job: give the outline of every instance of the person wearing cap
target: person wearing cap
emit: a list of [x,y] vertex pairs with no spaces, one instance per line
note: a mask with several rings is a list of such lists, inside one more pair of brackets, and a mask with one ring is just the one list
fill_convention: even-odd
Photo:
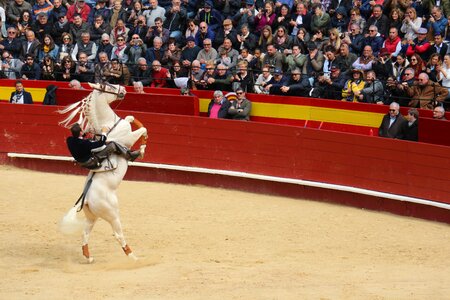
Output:
[[252,104],[246,97],[245,91],[241,88],[237,88],[235,91],[237,97],[235,101],[231,101],[231,105],[228,110],[228,115],[229,115],[231,119],[238,120],[242,120],[249,121],[250,119],[250,115]]
[[[365,34],[366,38],[370,33],[369,30],[371,25],[376,25],[380,34],[380,35],[385,37],[388,36],[388,28],[389,20],[387,16],[383,14],[383,9],[382,5],[378,4],[377,4],[372,7],[372,16],[367,20],[364,34]],[[381,44],[380,47],[381,49]]]
[[417,32],[417,37],[413,41],[409,41],[409,44],[406,50],[406,55],[409,57],[416,53],[417,54],[421,57],[423,61],[427,61],[428,60],[430,55],[431,55],[432,48],[430,43],[427,38],[428,29],[424,28],[419,28]]
[[191,64],[197,57],[199,52],[200,52],[201,48],[195,44],[195,38],[191,36],[190,36],[186,38],[187,45],[182,49],[180,60],[181,61],[184,67],[189,68]]
[[[53,22],[51,34],[56,44],[60,45],[64,43],[63,37],[64,33],[68,33],[70,29],[70,24],[67,19],[66,14],[67,13],[62,13],[57,15],[56,16],[56,20],[57,21]],[[59,1],[61,0],[56,0]]]
[[438,32],[434,34],[434,43],[432,47],[431,54],[436,53],[438,53],[441,58],[441,60],[443,60],[445,55],[446,55],[448,50],[448,46],[447,44],[443,42],[443,37],[441,33],[439,32]]
[[85,0],[76,0],[74,4],[70,6],[69,7],[67,13],[67,18],[70,23],[73,23],[75,15],[80,15],[83,21],[87,23],[89,15],[91,9],[90,6],[85,3]]
[[36,20],[38,15],[42,13],[46,15],[47,17],[48,18],[54,6],[53,5],[50,1],[51,0],[37,0],[35,4],[32,8],[32,12],[33,20]]
[[404,140],[414,141],[418,141],[419,112],[416,108],[412,108],[408,110],[408,115],[407,113],[406,118],[407,122],[404,122],[404,129],[403,127],[404,136],[401,138]]
[[273,76],[271,80],[264,86],[264,90],[269,94],[281,94],[280,88],[285,85],[288,80],[288,78],[284,76],[283,77],[283,73],[281,69],[275,69],[273,72]]
[[396,57],[400,52],[402,48],[401,38],[399,37],[398,30],[396,27],[390,27],[389,30],[389,35],[387,39],[383,42],[382,49],[386,49],[391,56],[395,56]]
[[217,32],[222,24],[223,18],[221,13],[216,9],[214,7],[211,0],[206,0],[203,7],[199,9],[197,15],[195,16],[195,20],[199,22],[206,22],[212,31]]
[[237,32],[233,27],[232,20],[227,18],[223,21],[223,25],[218,31],[213,42],[213,45],[216,49],[222,45],[225,38],[229,38],[232,43],[232,47],[236,49],[238,45],[237,36]]
[[362,70],[360,69],[353,69],[352,72],[352,77],[346,82],[342,91],[342,101],[357,102],[359,102],[359,97],[360,91],[364,88],[365,84],[364,79],[364,74]]
[[404,123],[406,122],[405,118],[401,115],[400,111],[400,107],[398,103],[392,102],[389,107],[389,113],[385,114],[383,118],[378,131],[378,135],[381,137],[396,139],[402,139],[404,136]]
[[88,23],[93,24],[97,16],[101,15],[103,18],[104,22],[109,24],[111,16],[111,11],[108,6],[107,3],[110,1],[106,0],[97,0],[96,4],[91,10],[88,17]]
[[164,8],[158,5],[158,0],[149,0],[149,4],[148,9],[143,12],[143,15],[146,19],[147,26],[150,28],[155,25],[155,21],[157,17],[161,18],[163,22],[164,22],[166,18],[165,15],[166,12]]
[[249,28],[254,28],[255,24],[255,17],[258,13],[258,10],[256,9],[254,0],[246,0],[245,2],[245,6],[236,12],[236,14],[232,17],[233,21],[236,25],[236,29],[240,32],[242,25],[247,24]]
[[382,48],[379,53],[378,58],[374,59],[372,63],[372,70],[376,73],[379,80],[383,82],[385,82],[388,77],[393,77],[393,63],[391,59],[390,54],[388,50],[384,48]]
[[347,77],[344,72],[341,71],[339,64],[331,67],[330,74],[329,76],[322,75],[318,77],[316,85],[310,93],[311,97],[320,98],[338,100],[342,99],[341,94],[347,80]]

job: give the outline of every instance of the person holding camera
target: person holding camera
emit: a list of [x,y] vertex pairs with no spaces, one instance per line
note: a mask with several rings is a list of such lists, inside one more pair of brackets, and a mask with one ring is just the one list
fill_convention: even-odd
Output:
[[158,17],[161,18],[162,22],[164,22],[166,18],[165,15],[166,12],[164,8],[158,5],[158,0],[149,0],[149,5],[148,9],[143,12],[143,14],[146,19],[146,23],[149,28],[156,25],[155,22]]
[[347,80],[347,77],[344,72],[342,72],[341,68],[338,64],[333,66],[332,65],[329,76],[327,76],[324,74],[319,75],[317,79],[316,85],[309,95],[313,96],[311,97],[337,100],[341,100],[341,94]]
[[236,28],[239,32],[244,24],[246,24],[251,27],[254,28],[255,24],[255,17],[258,13],[258,10],[256,9],[254,0],[246,0],[245,3],[245,7],[241,8],[233,17],[233,21],[236,25]]

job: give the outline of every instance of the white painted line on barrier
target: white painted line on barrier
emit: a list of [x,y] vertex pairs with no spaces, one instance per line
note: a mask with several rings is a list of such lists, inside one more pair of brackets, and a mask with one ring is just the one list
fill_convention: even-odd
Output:
[[[293,184],[342,191],[378,197],[400,201],[427,205],[446,209],[450,210],[450,204],[443,203],[430,200],[399,195],[371,190],[342,185],[333,184],[297,179],[272,176],[235,171],[212,169],[174,165],[159,164],[139,162],[129,162],[130,167],[131,166],[180,171],[189,172],[211,174],[245,178],[276,182]],[[8,153],[7,156],[13,158],[45,159],[46,160],[73,161],[73,157],[63,156],[57,156],[33,154],[12,153]]]

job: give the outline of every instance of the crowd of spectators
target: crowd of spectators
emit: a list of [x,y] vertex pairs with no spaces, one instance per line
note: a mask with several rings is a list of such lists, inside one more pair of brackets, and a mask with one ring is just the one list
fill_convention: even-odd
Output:
[[134,86],[139,92],[144,87],[172,87],[227,91],[243,90],[248,93],[307,96],[345,101],[385,104],[397,103],[401,106],[426,109],[441,107],[448,110],[450,82],[450,56],[447,44],[450,40],[450,2],[446,0],[277,0],[143,0],[77,0],[73,2],[65,0],[0,0],[2,76],[13,79],[37,79],[88,82],[107,82]]

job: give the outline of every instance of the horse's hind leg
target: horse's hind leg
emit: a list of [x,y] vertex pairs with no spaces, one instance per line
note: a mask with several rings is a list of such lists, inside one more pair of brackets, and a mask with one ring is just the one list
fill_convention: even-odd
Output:
[[86,224],[83,233],[82,240],[82,252],[88,263],[92,263],[93,262],[93,258],[90,254],[88,246],[89,237],[93,227],[94,226],[96,221],[96,217],[90,212],[89,207],[85,204],[84,209],[84,210],[86,218]]
[[113,220],[110,223],[112,227],[114,235],[117,240],[121,246],[125,254],[129,257],[135,259],[133,260],[137,260],[137,258],[134,254],[131,249],[127,244],[124,237],[120,221],[118,217]]

